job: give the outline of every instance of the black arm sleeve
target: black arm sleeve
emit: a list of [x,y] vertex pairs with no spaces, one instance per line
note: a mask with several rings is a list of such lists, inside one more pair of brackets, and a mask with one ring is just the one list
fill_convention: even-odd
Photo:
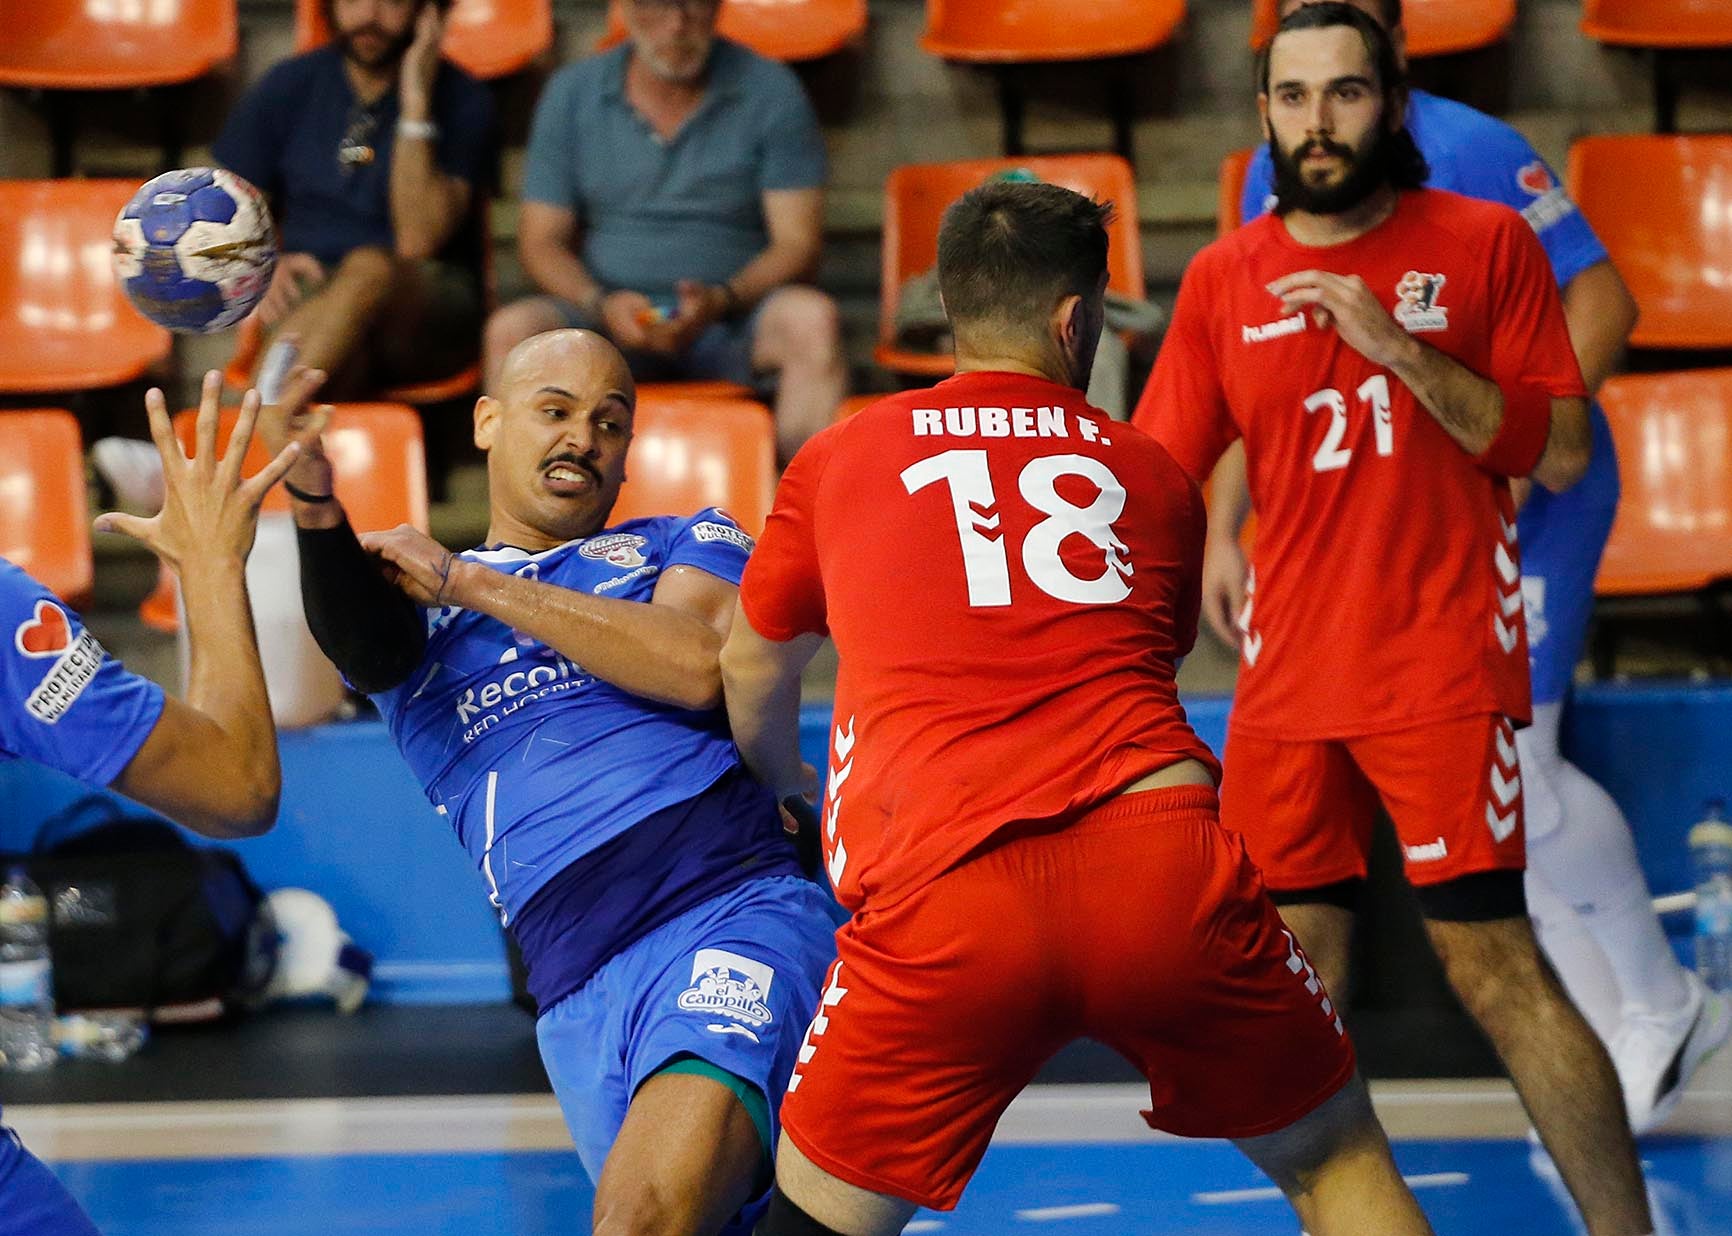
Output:
[[318,645],[353,687],[368,694],[386,691],[406,681],[420,664],[426,649],[426,624],[418,605],[386,581],[346,520],[333,529],[297,529],[302,594],[307,621]]

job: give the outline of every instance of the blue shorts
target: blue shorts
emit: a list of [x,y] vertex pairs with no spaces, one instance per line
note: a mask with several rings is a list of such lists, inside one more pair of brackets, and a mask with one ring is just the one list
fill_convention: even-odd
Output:
[[100,1236],[98,1229],[65,1187],[43,1163],[23,1147],[12,1130],[0,1126],[0,1236]]
[[[763,1090],[771,1117],[772,1147],[779,1132],[779,1105],[835,952],[834,931],[843,917],[825,890],[801,876],[759,879],[701,904],[661,926],[606,962],[583,986],[540,1015],[537,1035],[543,1062],[586,1171],[596,1181],[638,1087],[676,1057],[693,1055]],[[739,1218],[726,1232],[750,1232],[756,1212]]]
[[[713,322],[696,338],[683,356],[676,357],[632,351],[624,353],[636,380],[652,382],[692,381],[727,381],[750,387],[756,386],[756,374],[752,359],[753,344],[765,302],[761,302],[745,317]],[[568,326],[606,333],[602,324],[578,306],[558,298],[552,298]],[[665,313],[673,312],[674,304],[657,302],[657,306]]]
[[1593,605],[1595,577],[1616,510],[1620,489],[1616,455],[1608,422],[1597,404],[1589,405],[1593,447],[1589,470],[1578,484],[1562,494],[1553,494],[1536,484],[1517,521],[1523,573],[1522,581],[1534,705],[1563,701],[1571,688],[1575,664],[1580,658]]

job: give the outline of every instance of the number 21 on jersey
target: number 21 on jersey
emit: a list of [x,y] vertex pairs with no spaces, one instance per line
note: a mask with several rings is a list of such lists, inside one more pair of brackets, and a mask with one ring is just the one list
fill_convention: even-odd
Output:
[[[1349,428],[1348,404],[1341,391],[1326,387],[1303,400],[1306,413],[1329,412],[1329,423],[1322,443],[1312,458],[1314,470],[1321,473],[1345,468],[1352,457],[1352,448],[1342,445]],[[1392,455],[1394,446],[1389,383],[1386,375],[1377,373],[1360,385],[1356,394],[1362,406],[1369,406],[1374,430],[1375,453],[1385,457]]]
[[[1086,455],[1064,454],[1033,458],[1023,467],[1016,484],[1024,502],[1047,517],[1028,531],[1020,551],[1026,574],[1041,591],[1058,600],[1080,604],[1113,604],[1131,595],[1128,579],[1134,573],[1125,544],[1116,537],[1112,524],[1122,515],[1127,495],[1122,485],[1105,463]],[[906,468],[900,476],[910,496],[937,481],[947,481],[963,559],[969,603],[972,608],[1007,606],[1012,603],[1008,551],[986,451],[957,449],[927,457]],[[1062,543],[1071,535],[1081,535],[1103,551],[1106,566],[1098,577],[1076,575],[1060,556]],[[1099,491],[1087,506],[1076,506],[1056,492],[1059,478],[1075,476],[1093,483]]]

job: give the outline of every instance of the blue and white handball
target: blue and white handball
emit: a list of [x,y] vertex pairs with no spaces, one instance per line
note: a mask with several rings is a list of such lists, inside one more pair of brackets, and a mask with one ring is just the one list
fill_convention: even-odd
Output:
[[113,231],[115,268],[130,301],[143,315],[170,330],[183,333],[208,333],[224,330],[246,317],[269,288],[277,257],[276,234],[266,202],[257,189],[243,178],[221,169],[193,168],[167,172],[145,183],[119,213]]

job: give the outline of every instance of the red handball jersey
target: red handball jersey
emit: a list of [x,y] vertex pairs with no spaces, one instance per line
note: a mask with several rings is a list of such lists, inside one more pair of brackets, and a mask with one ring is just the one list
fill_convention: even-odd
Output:
[[1244,733],[1274,740],[1323,740],[1387,731],[1478,712],[1528,719],[1530,704],[1514,510],[1506,480],[1479,467],[1393,374],[1372,364],[1306,311],[1285,315],[1267,283],[1307,268],[1360,276],[1408,330],[1475,373],[1506,386],[1525,382],[1560,398],[1586,394],[1546,255],[1521,215],[1505,207],[1437,190],[1403,193],[1391,218],[1354,242],[1314,249],[1294,241],[1280,219],[1268,215],[1207,247],[1186,272],[1160,357],[1134,416],[1197,479],[1205,478],[1234,437],[1245,439],[1250,490],[1258,520],[1233,721]]
[[890,396],[813,438],[788,467],[740,588],[743,610],[759,634],[777,641],[828,631],[840,653],[822,841],[838,899],[850,908],[887,906],[947,869],[1001,830],[1023,823],[1072,821],[1142,776],[1188,757],[1219,767],[1188,725],[1174,685],[1177,660],[1193,646],[1198,616],[1204,511],[1197,488],[1160,445],[1127,424],[1112,421],[1073,389],[1019,374],[968,373],[926,390]]

